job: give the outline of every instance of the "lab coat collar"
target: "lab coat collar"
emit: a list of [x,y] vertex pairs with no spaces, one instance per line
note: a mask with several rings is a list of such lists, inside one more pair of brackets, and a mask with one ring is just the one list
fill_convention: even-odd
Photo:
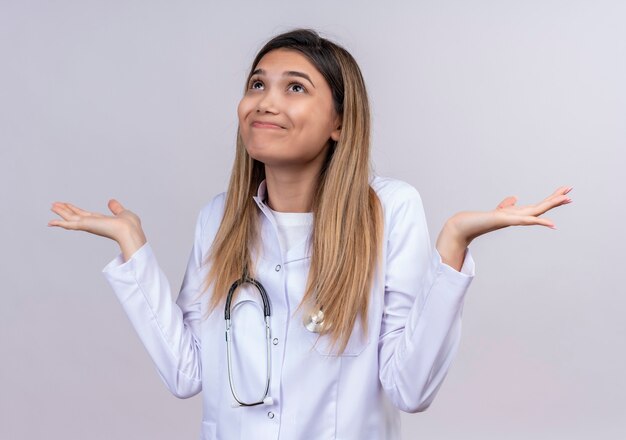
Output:
[[258,185],[257,194],[252,197],[263,214],[261,217],[261,240],[263,244],[263,253],[266,259],[284,263],[285,257],[281,249],[278,236],[278,227],[274,217],[265,202],[267,193],[266,186],[266,181],[265,179]]
[[266,179],[263,179],[261,183],[259,185],[257,191],[257,195],[253,196],[253,198],[256,202],[259,207],[265,206],[264,201],[266,198],[267,191],[266,186]]
[[261,232],[265,254],[271,259],[279,260],[286,263],[310,257],[311,253],[310,246],[307,246],[307,241],[296,246],[285,253],[280,247],[278,236],[278,227],[274,216],[265,202],[267,195],[267,189],[265,178],[258,186],[257,193],[253,198],[257,205],[264,215],[262,217]]

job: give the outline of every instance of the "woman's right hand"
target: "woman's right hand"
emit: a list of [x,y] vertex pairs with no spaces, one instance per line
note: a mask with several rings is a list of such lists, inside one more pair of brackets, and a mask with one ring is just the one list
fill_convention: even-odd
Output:
[[51,210],[61,216],[63,220],[54,219],[48,222],[48,226],[58,226],[68,230],[80,230],[112,239],[119,244],[126,260],[140,247],[147,241],[143,232],[140,218],[133,212],[124,208],[115,198],[108,201],[108,207],[114,215],[105,215],[84,210],[65,202],[56,202],[52,204]]

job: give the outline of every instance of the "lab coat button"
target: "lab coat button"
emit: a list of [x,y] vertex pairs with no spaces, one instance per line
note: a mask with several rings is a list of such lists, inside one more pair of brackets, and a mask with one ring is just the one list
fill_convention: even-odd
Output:
[[280,271],[281,267],[281,265],[277,265],[275,268],[275,271],[278,271],[276,272]]
[[269,417],[267,418],[273,419],[274,417],[274,413],[270,411],[271,412],[268,412],[267,416]]
[[278,338],[274,338],[273,340],[273,344],[276,345],[278,344]]

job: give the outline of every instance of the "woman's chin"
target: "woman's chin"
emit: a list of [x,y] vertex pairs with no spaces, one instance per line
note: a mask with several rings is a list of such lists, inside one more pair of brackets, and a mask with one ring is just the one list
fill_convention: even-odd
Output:
[[290,168],[299,165],[299,162],[292,159],[288,159],[284,157],[278,157],[274,155],[264,154],[249,154],[253,159],[259,162],[264,164],[266,166],[271,167],[276,169],[281,168]]
[[272,151],[272,147],[251,147],[247,149],[248,155],[254,159],[267,165],[280,163],[281,161],[284,162],[284,158],[277,156],[276,152]]

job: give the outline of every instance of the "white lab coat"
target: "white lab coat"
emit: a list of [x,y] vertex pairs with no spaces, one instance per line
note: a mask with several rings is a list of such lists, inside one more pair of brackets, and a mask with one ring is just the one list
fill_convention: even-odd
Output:
[[[286,252],[281,251],[274,217],[263,202],[266,189],[263,181],[254,199],[260,209],[262,249],[257,261],[257,278],[264,286],[271,300],[271,381],[269,394],[274,400],[273,404],[234,408],[227,371],[224,310],[218,308],[205,320],[201,320],[207,298],[192,302],[208,269],[200,266],[217,231],[223,211],[225,193],[219,194],[202,208],[197,218],[194,241],[181,289],[174,303],[168,279],[160,268],[149,241],[124,262],[121,252],[102,270],[155,364],[158,373],[170,391],[179,398],[188,398],[204,390],[201,439],[309,439],[400,440],[399,410],[412,413],[425,410],[432,402],[447,373],[459,343],[464,297],[474,276],[474,262],[468,247],[460,273],[443,263],[437,250],[431,244],[421,197],[415,188],[401,180],[373,176],[370,182],[381,200],[384,212],[383,264],[376,274],[370,296],[369,329],[366,339],[361,339],[361,320],[357,322],[345,352],[341,357],[330,352],[326,336],[312,349],[317,335],[304,328],[301,315],[292,316],[303,295],[310,259],[305,243]],[[233,340],[233,378],[240,398],[247,402],[262,397],[266,378],[266,345],[260,295],[248,285],[243,285],[231,308]]]

